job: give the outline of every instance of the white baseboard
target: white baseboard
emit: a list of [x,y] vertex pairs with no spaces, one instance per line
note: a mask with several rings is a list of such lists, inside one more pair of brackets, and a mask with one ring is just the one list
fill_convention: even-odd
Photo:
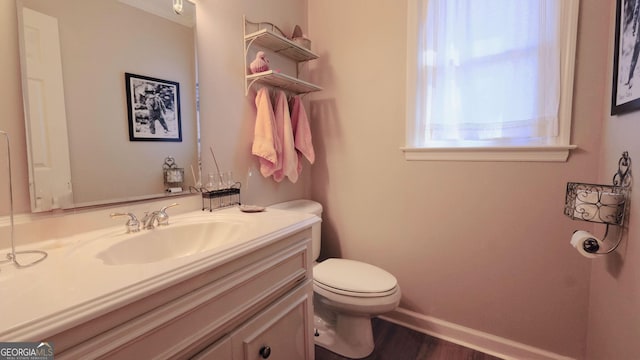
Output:
[[508,360],[575,360],[575,359],[530,346],[497,336],[432,317],[424,315],[404,309],[398,307],[398,309],[379,317],[383,319],[428,335],[483,352],[498,357]]

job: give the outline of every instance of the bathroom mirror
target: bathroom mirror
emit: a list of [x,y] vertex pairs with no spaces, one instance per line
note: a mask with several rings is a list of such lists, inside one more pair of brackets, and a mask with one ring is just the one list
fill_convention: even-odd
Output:
[[[32,211],[37,212],[61,208],[81,207],[168,196],[163,177],[164,158],[173,157],[178,167],[185,169],[185,189],[194,182],[192,173],[199,177],[197,97],[197,73],[195,41],[195,4],[186,0],[181,14],[174,13],[172,0],[17,0],[18,20],[29,169],[29,183]],[[130,141],[130,115],[127,106],[127,96],[133,94],[140,101],[132,110],[136,131],[149,131],[150,124],[144,104],[144,91],[125,89],[125,73],[179,84],[179,97],[172,93],[171,110],[180,111],[182,141]],[[155,123],[158,134],[164,130],[160,123]],[[56,57],[56,45],[60,52]]]

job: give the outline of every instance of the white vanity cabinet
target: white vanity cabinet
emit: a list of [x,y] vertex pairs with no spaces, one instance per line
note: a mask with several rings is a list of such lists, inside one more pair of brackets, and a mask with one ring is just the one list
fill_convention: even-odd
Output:
[[314,359],[313,330],[313,303],[311,247],[311,228],[307,227],[290,235],[239,251],[212,267],[138,300],[71,328],[46,340],[54,343],[56,359],[217,359]]

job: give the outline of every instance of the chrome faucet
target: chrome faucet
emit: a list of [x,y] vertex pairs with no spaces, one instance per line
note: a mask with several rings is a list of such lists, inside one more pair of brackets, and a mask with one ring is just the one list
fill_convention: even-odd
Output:
[[[169,216],[166,212],[167,208],[173,207],[179,205],[178,203],[173,203],[149,214],[150,213],[145,213],[145,216],[142,221],[144,229],[153,229],[157,226],[165,226],[169,224]],[[156,225],[153,224],[156,223]]]
[[138,232],[140,229],[140,223],[134,213],[111,213],[110,216],[112,218],[120,216],[128,216],[129,218],[125,224],[128,233],[134,232]]

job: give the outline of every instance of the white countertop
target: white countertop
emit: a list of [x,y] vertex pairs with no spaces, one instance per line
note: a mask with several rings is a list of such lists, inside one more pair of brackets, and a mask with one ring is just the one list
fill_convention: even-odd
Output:
[[[117,226],[58,239],[53,239],[16,248],[16,250],[43,250],[49,252],[46,260],[31,267],[19,269],[12,264],[0,264],[0,341],[39,341],[94,318],[229,261],[314,224],[321,220],[316,216],[274,209],[256,213],[243,213],[236,207],[213,211],[197,211],[171,216],[169,227],[191,222],[240,220],[251,225],[244,226],[238,240],[207,251],[185,257],[143,264],[107,265],[94,255],[126,237],[123,223]],[[8,253],[10,249],[4,249],[0,254]]]

